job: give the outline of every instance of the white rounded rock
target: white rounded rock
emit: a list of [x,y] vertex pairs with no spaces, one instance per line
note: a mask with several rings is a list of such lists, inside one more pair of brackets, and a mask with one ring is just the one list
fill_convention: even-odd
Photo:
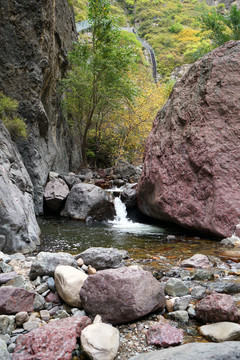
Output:
[[70,266],[60,265],[56,267],[54,274],[55,282],[56,289],[58,294],[65,302],[71,306],[76,307],[80,307],[82,306],[79,294],[81,288],[88,275],[82,271]]
[[119,331],[111,325],[103,323],[96,323],[88,326],[82,330],[81,335],[81,344],[84,352],[93,360],[113,360],[117,355],[118,350],[119,346]]
[[230,322],[220,322],[212,324],[201,326],[198,331],[205,337],[213,341],[219,342],[236,340],[239,341],[240,339],[240,325],[236,323]]

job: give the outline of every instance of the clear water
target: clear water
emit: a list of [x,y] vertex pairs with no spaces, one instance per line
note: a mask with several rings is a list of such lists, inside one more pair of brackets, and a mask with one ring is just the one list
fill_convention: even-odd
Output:
[[[52,251],[56,252],[61,251],[68,252],[74,254],[81,252],[90,247],[96,246],[105,247],[114,247],[119,249],[123,249],[128,251],[132,260],[144,264],[149,268],[159,269],[163,267],[166,268],[176,265],[178,261],[189,257],[197,253],[216,256],[220,251],[220,246],[218,242],[211,240],[192,237],[175,227],[150,225],[131,221],[127,217],[127,213],[125,207],[119,198],[115,199],[116,216],[114,220],[104,223],[84,223],[79,221],[62,218],[51,217],[39,218],[39,222],[42,232],[42,239],[39,251]],[[175,239],[169,239],[167,235],[175,235]]]

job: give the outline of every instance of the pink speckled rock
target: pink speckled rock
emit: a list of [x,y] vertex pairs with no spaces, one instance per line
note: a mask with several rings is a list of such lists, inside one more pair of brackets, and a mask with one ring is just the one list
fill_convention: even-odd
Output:
[[157,219],[172,221],[185,227],[220,237],[226,237],[231,236],[240,217],[240,140],[240,103],[239,99],[240,87],[240,41],[231,41],[209,53],[192,65],[189,71],[175,86],[169,100],[156,116],[153,127],[147,141],[145,153],[144,166],[137,190],[138,206],[143,213]]
[[224,294],[211,294],[202,299],[195,307],[196,314],[196,318],[204,322],[223,322],[221,321],[240,322],[240,314],[237,307],[235,302],[232,296]]
[[7,287],[1,287],[0,290],[0,313],[1,315],[10,314],[15,314],[19,312],[24,311],[30,312],[33,311],[33,304],[35,296],[35,293],[22,289],[10,286],[5,286]]
[[80,296],[83,307],[87,314],[93,317],[99,314],[102,318],[103,322],[107,322],[113,324],[119,324],[135,320],[147,314],[156,310],[163,310],[166,303],[162,284],[154,278],[150,272],[131,267],[125,267],[117,269],[111,269],[99,271],[95,274],[88,277],[85,281],[80,291]]
[[76,339],[80,337],[81,332],[87,325],[91,324],[91,320],[86,316],[78,316],[59,320],[31,331],[27,334],[18,337],[17,341],[17,345],[13,355],[12,360],[34,360],[38,359],[45,360],[71,360],[72,356],[72,352],[76,346]]
[[150,328],[147,333],[146,336],[147,341],[148,345],[156,345],[164,347],[167,347],[177,345],[181,343],[183,339],[183,331],[174,327],[167,323],[163,323],[165,324],[158,324]]

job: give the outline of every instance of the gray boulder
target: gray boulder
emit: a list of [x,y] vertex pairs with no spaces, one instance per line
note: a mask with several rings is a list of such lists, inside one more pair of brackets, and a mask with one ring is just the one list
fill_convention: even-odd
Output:
[[155,351],[143,354],[138,355],[130,358],[129,360],[191,360],[197,358],[197,360],[238,360],[240,351],[240,341],[228,341],[230,342],[219,343],[221,344],[211,343],[191,343],[182,345],[175,348],[171,348],[162,350]]
[[61,216],[70,217],[76,219],[85,221],[90,219],[100,221],[109,219],[114,217],[114,208],[113,204],[109,199],[108,195],[105,191],[98,187],[91,184],[81,183],[75,185],[71,190],[66,201],[65,207],[61,213]]
[[40,245],[40,230],[35,217],[33,201],[33,189],[31,181],[20,155],[8,132],[0,120],[0,250],[7,253],[17,252],[21,252],[25,253],[30,252],[36,249],[36,245]]
[[99,314],[102,318],[103,322],[108,322],[112,324],[118,324],[127,322],[138,319],[147,314],[156,310],[163,310],[165,306],[165,299],[162,284],[155,279],[150,272],[138,268],[130,267],[123,267],[125,268],[104,270],[98,272],[94,275],[88,277],[85,281],[80,291],[80,296],[84,310],[93,317]]
[[164,290],[167,295],[176,296],[182,296],[187,295],[189,294],[189,290],[182,280],[175,278],[170,278],[167,282]]
[[67,265],[77,267],[77,263],[73,256],[67,253],[61,253],[63,252],[56,253],[44,252],[40,252],[36,257],[32,263],[29,275],[30,279],[33,280],[37,278],[37,276],[45,276],[43,275],[53,276],[55,270],[58,265]]
[[6,360],[11,360],[12,358],[12,357],[9,352],[8,352],[6,343],[1,338],[0,340],[0,358]]
[[45,200],[47,205],[51,210],[56,211],[59,209],[63,202],[67,197],[69,193],[69,188],[65,181],[63,179],[55,178],[50,181],[47,184],[45,188],[44,195]]
[[83,260],[86,265],[90,265],[97,269],[98,270],[102,270],[110,268],[118,268],[122,266],[124,266],[122,253],[117,249],[113,248],[93,247],[92,247],[75,256],[76,260],[80,258]]

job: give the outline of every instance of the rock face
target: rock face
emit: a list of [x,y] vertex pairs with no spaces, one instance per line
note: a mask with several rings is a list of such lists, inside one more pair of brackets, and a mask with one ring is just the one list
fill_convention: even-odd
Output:
[[206,0],[206,4],[207,4],[211,6],[217,6],[221,4],[225,4],[225,8],[228,9],[232,7],[230,6],[237,5],[238,9],[240,6],[240,1],[238,0]]
[[42,196],[48,173],[50,169],[60,172],[69,170],[70,165],[73,170],[81,164],[81,156],[77,142],[72,142],[67,125],[64,121],[60,112],[60,103],[57,91],[57,80],[62,77],[68,66],[66,57],[67,51],[71,49],[72,43],[75,38],[75,25],[73,17],[66,0],[56,0],[51,2],[32,0],[17,0],[11,3],[7,0],[2,0],[0,12],[0,66],[1,70],[0,77],[0,89],[8,95],[20,101],[20,113],[27,120],[29,135],[27,140],[18,144],[25,164],[31,178],[34,188],[36,211],[42,213]]
[[37,223],[34,212],[33,197],[33,189],[31,181],[16,146],[12,141],[8,132],[0,120],[0,250],[1,250],[7,253],[20,251],[25,253],[35,250],[40,240],[39,241],[40,230]]
[[88,277],[85,281],[80,292],[80,297],[85,311],[92,316],[100,315],[104,322],[108,322],[112,324],[117,324],[131,321],[139,318],[153,311],[158,309],[162,310],[165,306],[165,297],[163,291],[162,285],[154,278],[150,272],[145,271],[129,267],[130,268],[126,268],[103,270],[98,272],[94,275]]
[[220,237],[227,237],[232,235],[235,225],[239,223],[240,194],[238,185],[240,181],[240,159],[238,155],[240,150],[240,122],[240,106],[239,102],[240,82],[239,78],[240,66],[240,41],[231,41],[209,53],[192,65],[188,72],[175,86],[169,100],[156,116],[152,130],[148,138],[145,153],[144,167],[137,189],[138,205],[140,210],[147,215],[162,220],[172,221],[185,227]]
[[114,211],[114,207],[112,202],[110,201],[106,192],[100,188],[91,184],[82,183],[74,185],[67,198],[65,206],[62,212],[61,211],[61,216],[70,217],[76,219],[85,221],[88,219],[101,221],[113,218]]
[[224,321],[235,322],[239,322],[240,314],[234,300],[231,295],[221,294],[212,294],[207,296],[198,303],[195,308],[196,312],[196,317],[200,320],[206,322],[220,322]]
[[87,316],[78,316],[73,318],[59,320],[32,331],[25,335],[20,336],[17,340],[17,346],[13,355],[12,360],[26,360],[43,359],[54,360],[58,359],[64,360],[68,360],[72,359],[72,352],[76,346],[76,341],[80,336],[82,330],[92,322]]

